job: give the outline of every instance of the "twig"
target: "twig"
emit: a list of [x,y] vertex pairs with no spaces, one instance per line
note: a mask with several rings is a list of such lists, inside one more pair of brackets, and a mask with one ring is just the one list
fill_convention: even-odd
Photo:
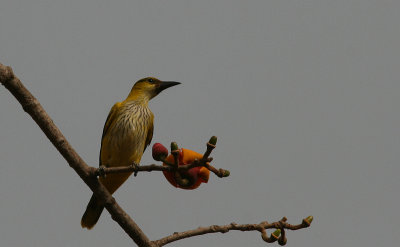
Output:
[[279,229],[283,233],[284,229],[293,230],[297,230],[309,227],[312,220],[312,216],[310,216],[305,219],[303,219],[302,223],[297,225],[293,225],[286,223],[286,217],[284,217],[279,221],[271,223],[265,221],[258,224],[239,224],[233,223],[226,225],[214,225],[206,227],[200,227],[196,229],[191,230],[182,232],[176,232],[168,236],[152,242],[161,247],[175,241],[195,236],[207,234],[212,233],[226,233],[232,230],[245,231],[260,231],[262,239],[266,242],[270,243],[274,242],[278,240],[278,244],[282,245],[286,245],[286,238],[285,234],[283,234],[276,236],[273,232],[270,237],[267,236],[266,229]]
[[[94,177],[117,173],[145,172],[158,171],[167,171],[171,172],[178,171],[185,171],[195,167],[199,167],[203,166],[207,168],[214,173],[219,177],[227,177],[227,173],[229,176],[229,171],[224,169],[218,169],[208,164],[202,164],[197,161],[190,164],[179,166],[177,168],[170,166],[163,166],[154,164],[142,166],[132,166],[110,167],[101,167],[97,168],[93,167],[89,167],[89,171],[90,175]],[[210,156],[207,161],[209,163],[212,159]]]
[[122,173],[141,172],[162,171],[171,171],[170,167],[157,165],[155,164],[150,164],[152,165],[140,166],[131,166],[111,167],[106,167],[102,166],[98,168],[92,167],[90,167],[90,175],[94,177],[101,176],[108,174]]

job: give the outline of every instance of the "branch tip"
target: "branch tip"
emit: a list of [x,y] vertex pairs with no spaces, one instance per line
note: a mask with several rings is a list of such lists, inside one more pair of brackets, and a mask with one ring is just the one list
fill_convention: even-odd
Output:
[[307,218],[303,219],[302,224],[306,225],[307,227],[310,226],[313,220],[313,216],[308,216]]
[[175,142],[171,142],[171,153],[174,151],[179,149],[178,144]]
[[217,137],[216,136],[212,136],[209,141],[210,144],[215,146],[217,142]]

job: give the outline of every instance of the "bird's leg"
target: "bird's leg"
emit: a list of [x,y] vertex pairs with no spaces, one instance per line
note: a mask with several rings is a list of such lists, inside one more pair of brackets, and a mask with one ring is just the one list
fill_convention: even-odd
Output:
[[138,164],[134,162],[131,164],[131,168],[132,166],[134,170],[134,177],[136,177],[138,173],[139,164]]

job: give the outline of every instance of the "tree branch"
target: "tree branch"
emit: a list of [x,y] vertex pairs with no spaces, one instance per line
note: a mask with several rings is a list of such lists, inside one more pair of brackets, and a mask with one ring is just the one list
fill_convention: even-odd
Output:
[[[260,231],[262,239],[266,242],[271,243],[277,241],[281,245],[285,245],[287,240],[283,229],[296,230],[309,227],[313,219],[311,215],[303,220],[301,224],[293,225],[286,223],[287,220],[285,216],[278,222],[269,223],[266,221],[262,222],[259,224],[240,224],[233,223],[226,225],[214,225],[206,227],[200,227],[196,229],[183,232],[176,232],[171,235],[155,241],[152,241],[158,246],[163,246],[172,242],[190,237],[212,233],[226,233],[232,230],[245,231]],[[266,229],[279,229],[272,233],[270,237],[267,236]]]
[[0,83],[4,85],[14,96],[18,100],[25,112],[27,112],[39,126],[51,142],[66,160],[71,167],[75,170],[82,179],[96,195],[100,199],[104,200],[105,207],[109,212],[114,220],[118,223],[133,240],[138,246],[155,246],[142,231],[139,227],[119,205],[103,185],[99,183],[97,179],[91,176],[90,168],[76,152],[68,142],[37,100],[24,86],[21,82],[14,74],[11,68],[0,63]]
[[[163,166],[154,164],[143,166],[136,165],[116,167],[110,167],[100,166],[99,168],[89,167],[91,176],[95,177],[98,176],[105,176],[106,174],[121,173],[126,173],[133,172],[136,174],[139,172],[164,171],[174,172],[176,171],[180,172],[189,170],[195,167],[205,167],[219,177],[227,177],[231,174],[229,171],[222,168],[218,169],[208,163],[214,159],[209,156],[214,148],[215,148],[215,144],[208,142],[207,145],[207,149],[203,156],[200,160],[194,160],[194,162],[190,164],[184,165],[171,164],[167,166]],[[210,140],[216,142],[216,138],[214,135]],[[173,150],[170,152],[173,154],[178,153]],[[161,160],[165,163],[168,163],[164,160]]]

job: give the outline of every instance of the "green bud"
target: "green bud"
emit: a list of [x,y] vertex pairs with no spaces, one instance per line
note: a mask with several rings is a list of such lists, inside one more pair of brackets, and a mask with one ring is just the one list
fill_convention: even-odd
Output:
[[230,176],[230,171],[226,170],[224,170],[223,177],[227,177]]
[[215,145],[216,145],[217,141],[217,137],[216,136],[212,136],[209,141],[210,144]]
[[179,145],[175,142],[171,142],[171,152],[179,149],[178,146]]
[[281,230],[280,229],[277,229],[271,234],[271,238],[273,238],[277,240],[279,237],[281,233]]
[[313,220],[313,216],[309,216],[303,220],[307,225],[310,225],[311,224]]

